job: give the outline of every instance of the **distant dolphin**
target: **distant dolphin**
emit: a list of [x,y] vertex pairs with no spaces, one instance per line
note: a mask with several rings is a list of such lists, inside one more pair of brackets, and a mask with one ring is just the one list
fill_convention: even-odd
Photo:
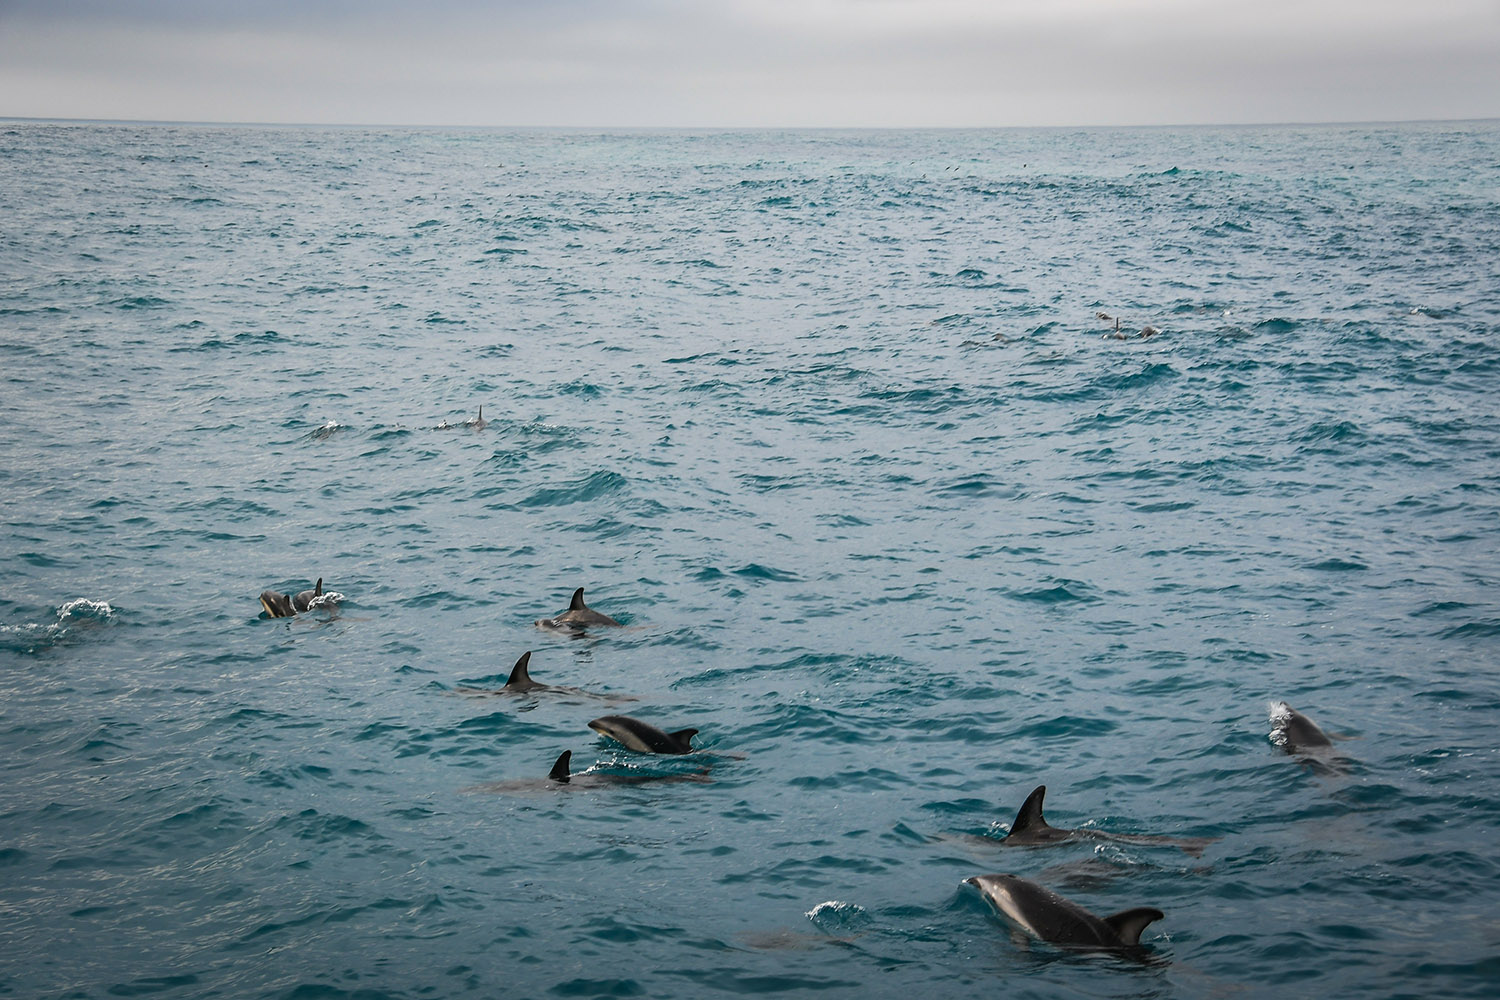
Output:
[[543,628],[579,632],[591,626],[612,627],[621,627],[621,622],[587,607],[584,601],[584,588],[580,587],[572,595],[569,610],[551,619],[536,620],[536,625]]
[[1311,719],[1293,709],[1284,700],[1271,704],[1270,720],[1275,727],[1272,734],[1273,741],[1279,733],[1281,738],[1278,742],[1290,750],[1332,747],[1332,741]]
[[1059,843],[1082,839],[1105,840],[1149,846],[1175,846],[1194,858],[1201,856],[1204,850],[1216,838],[1172,838],[1163,836],[1113,833],[1088,829],[1063,829],[1048,825],[1043,815],[1043,802],[1046,791],[1046,785],[1036,787],[1026,799],[1002,844],[1009,846],[1029,846]]
[[698,733],[698,729],[686,729],[668,733],[632,717],[620,715],[599,717],[588,723],[589,728],[620,743],[629,749],[641,752],[664,754],[686,754],[693,751],[690,742],[692,737]]
[[1141,933],[1150,923],[1164,918],[1163,911],[1146,907],[1134,908],[1101,918],[1038,884],[1010,874],[990,874],[966,878],[964,882],[974,886],[1003,914],[1024,931],[1042,940],[1061,945],[1089,948],[1130,948],[1138,946]]
[[323,596],[322,578],[318,578],[314,589],[293,595],[278,593],[268,590],[261,594],[259,600],[268,616],[272,618],[290,617],[297,613],[309,611],[314,600]]
[[450,423],[445,419],[434,429],[441,430],[452,430],[460,427],[477,431],[485,428],[488,422],[482,416],[482,405],[479,405],[477,417],[456,424]]
[[519,793],[555,790],[563,787],[578,788],[648,784],[649,783],[710,782],[708,765],[687,774],[645,774],[637,775],[587,771],[575,774],[570,769],[571,751],[563,751],[554,763],[545,780],[528,779],[484,783],[463,789],[472,792]]

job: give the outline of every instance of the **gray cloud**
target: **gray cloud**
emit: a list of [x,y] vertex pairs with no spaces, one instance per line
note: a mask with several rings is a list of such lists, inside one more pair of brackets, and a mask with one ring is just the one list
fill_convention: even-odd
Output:
[[391,0],[225,5],[164,0],[130,3],[0,0],[0,115],[195,120],[504,125],[952,125],[1170,123],[1500,116],[1500,5],[1493,0],[1402,1],[1288,0],[1059,0],[1053,3],[952,0],[652,0],[483,3],[478,0],[435,0],[419,7]]

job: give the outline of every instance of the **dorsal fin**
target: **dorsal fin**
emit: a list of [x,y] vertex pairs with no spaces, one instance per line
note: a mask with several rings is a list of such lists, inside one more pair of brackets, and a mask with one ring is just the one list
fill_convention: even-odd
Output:
[[691,738],[699,732],[697,729],[691,728],[674,732],[668,734],[670,738],[691,750]]
[[1154,908],[1142,907],[1126,910],[1102,919],[1116,934],[1124,946],[1138,946],[1141,933],[1152,922],[1163,919],[1165,913]]
[[557,759],[548,775],[548,779],[563,782],[570,781],[570,766],[571,750],[565,750]]
[[576,590],[572,596],[569,611],[587,610],[583,597],[584,592],[584,588],[581,587]]
[[323,578],[318,578],[315,585],[315,596],[323,596]]
[[1047,829],[1048,825],[1043,816],[1043,801],[1046,790],[1045,784],[1036,787],[1024,802],[1010,830],[1011,835],[1038,830]]
[[478,408],[477,420],[481,422],[483,421],[482,410],[482,403]]
[[528,668],[531,651],[527,651],[517,660],[506,683],[507,687],[531,683]]

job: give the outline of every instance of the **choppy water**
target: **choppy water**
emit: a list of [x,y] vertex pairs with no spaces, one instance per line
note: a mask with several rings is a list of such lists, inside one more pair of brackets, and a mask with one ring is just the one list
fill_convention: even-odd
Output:
[[[1117,131],[629,133],[341,130],[0,124],[0,555],[0,992],[16,997],[903,996],[1491,996],[1500,969],[1500,683],[1500,347],[1500,125],[1479,124]],[[1002,870],[1034,878],[1101,913],[1153,904],[1148,963],[1021,944],[962,878]],[[1045,782],[1054,825],[1216,839],[1200,859],[1170,848],[1087,842],[1042,849],[998,846],[1027,791]],[[670,729],[696,727],[709,757],[644,759],[595,736],[585,722],[621,710]],[[1281,698],[1342,735],[1333,766],[1304,764],[1269,741],[1268,703]],[[576,641],[534,628],[578,587],[628,627]],[[318,576],[347,598],[340,613],[261,619],[259,591],[305,589]],[[484,696],[528,648],[536,680],[638,699]],[[564,748],[578,769],[710,780],[548,788],[542,777]],[[1105,340],[1101,311],[1162,330],[1149,340]],[[442,430],[483,408],[488,427]]]

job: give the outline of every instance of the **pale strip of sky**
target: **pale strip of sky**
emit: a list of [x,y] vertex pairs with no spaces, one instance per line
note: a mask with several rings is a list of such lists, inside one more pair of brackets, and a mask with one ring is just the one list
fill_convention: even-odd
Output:
[[395,124],[634,126],[977,126],[1389,120],[1500,117],[1500,0],[710,0],[552,0],[548,2],[277,0],[255,4],[175,0],[0,0],[0,115],[34,117]]

